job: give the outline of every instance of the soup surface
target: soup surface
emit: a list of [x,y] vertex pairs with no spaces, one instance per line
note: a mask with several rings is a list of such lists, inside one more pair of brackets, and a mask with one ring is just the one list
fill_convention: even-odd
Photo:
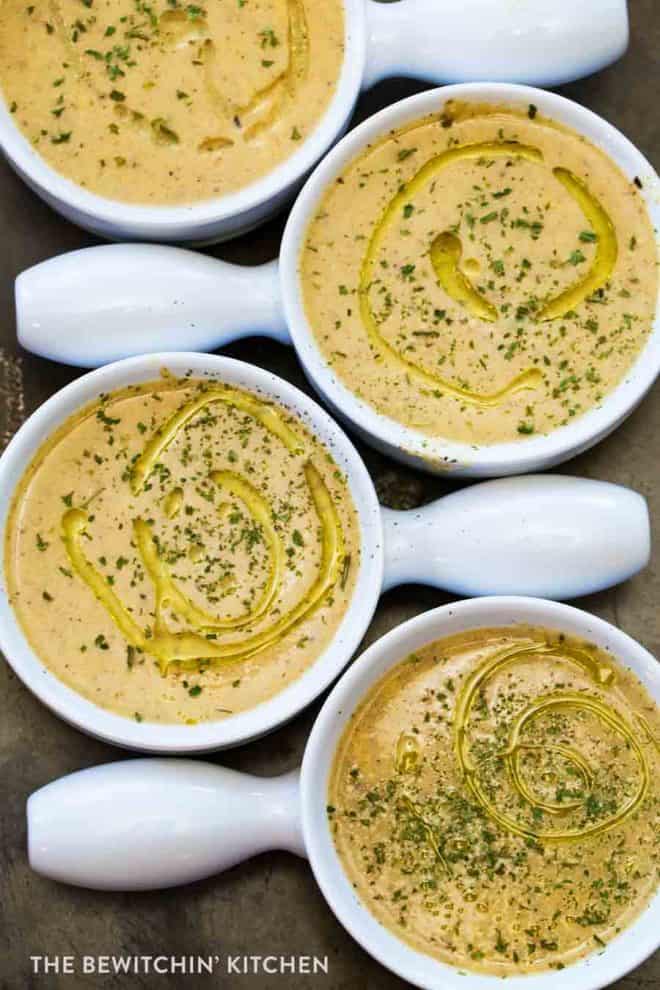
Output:
[[390,418],[430,436],[479,445],[515,440],[555,430],[596,405],[621,381],[645,343],[653,323],[658,289],[656,241],[639,187],[628,181],[610,159],[579,135],[541,118],[532,106],[526,114],[497,107],[449,104],[443,115],[426,118],[371,145],[328,188],[311,223],[300,261],[300,278],[308,320],[324,356],[338,377],[357,395]]
[[338,748],[331,777],[328,812],[335,843],[347,875],[360,898],[377,919],[414,948],[457,967],[505,976],[562,967],[599,949],[637,916],[657,889],[660,843],[660,711],[644,687],[609,655],[591,645],[531,626],[474,630],[431,644],[390,670],[351,718]]
[[342,0],[325,0],[322,6],[308,0],[217,0],[209,5],[170,0],[35,0],[34,4],[5,0],[0,9],[0,84],[15,121],[40,154],[59,172],[95,193],[127,202],[154,204],[186,203],[220,196],[251,184],[289,157],[312,132],[331,101],[343,62],[344,24]]
[[106,395],[71,418],[41,447],[18,487],[5,532],[5,569],[11,603],[36,654],[57,677],[98,705],[136,719],[175,723],[215,720],[253,707],[285,688],[318,659],[331,640],[347,608],[359,566],[359,526],[346,481],[328,451],[290,413],[257,396],[213,381],[166,378]]

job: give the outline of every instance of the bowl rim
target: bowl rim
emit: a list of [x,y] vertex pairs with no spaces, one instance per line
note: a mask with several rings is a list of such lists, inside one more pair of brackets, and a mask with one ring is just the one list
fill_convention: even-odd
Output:
[[311,132],[296,151],[273,169],[247,186],[225,195],[187,204],[161,206],[127,203],[92,192],[60,173],[46,162],[16,124],[2,93],[0,91],[0,147],[20,176],[52,206],[64,205],[81,217],[81,221],[105,225],[122,237],[139,236],[142,228],[148,228],[152,237],[175,237],[180,232],[182,240],[190,239],[190,229],[238,219],[283,195],[303,179],[336,139],[349,118],[362,85],[367,50],[366,17],[363,0],[341,0],[344,10],[345,29],[343,62],[331,101]]
[[[413,651],[429,643],[467,629],[529,623],[583,637],[606,649],[638,675],[656,700],[660,704],[660,665],[642,645],[607,621],[568,604],[519,596],[495,596],[459,601],[423,613],[399,625],[372,644],[344,674],[326,700],[313,727],[305,751],[301,774],[301,819],[305,846],[315,878],[332,911],[355,940],[373,957],[404,980],[423,990],[495,990],[502,978],[466,971],[436,960],[407,945],[377,921],[355,893],[335,849],[327,815],[328,783],[338,742],[353,713],[380,678]],[[561,985],[568,990],[599,990],[630,972],[660,947],[660,886],[646,909],[602,950],[567,966],[561,972]],[[551,970],[542,973],[507,977],[505,982],[515,990],[556,990],[558,972]]]
[[607,154],[631,181],[638,175],[643,181],[642,193],[654,230],[660,229],[660,179],[647,159],[618,129],[591,110],[563,96],[533,87],[506,83],[477,82],[459,84],[428,90],[399,101],[370,117],[340,140],[318,165],[306,183],[293,206],[283,236],[280,258],[280,279],[284,311],[296,350],[314,387],[327,398],[337,412],[381,448],[423,468],[476,477],[523,473],[560,463],[592,446],[615,428],[640,403],[660,372],[660,283],[653,326],[647,342],[623,380],[600,404],[566,425],[546,434],[482,447],[427,436],[380,413],[346,386],[327,362],[318,345],[304,308],[300,264],[308,227],[326,189],[369,143],[408,123],[440,111],[448,100],[505,104],[525,109],[533,103],[541,114],[579,132]]
[[[382,520],[376,492],[363,461],[343,431],[319,405],[294,386],[270,372],[232,358],[188,352],[164,352],[125,359],[80,376],[48,399],[24,422],[0,458],[0,523],[4,541],[0,570],[0,649],[18,677],[45,705],[69,723],[95,737],[118,746],[153,753],[195,753],[229,748],[259,738],[297,715],[334,681],[355,653],[371,619],[381,593],[384,565]],[[136,721],[100,707],[71,688],[47,669],[29,644],[8,599],[4,567],[4,544],[8,514],[15,488],[36,451],[62,421],[100,394],[132,383],[158,379],[163,366],[179,376],[190,370],[194,375],[208,376],[270,397],[292,413],[323,442],[347,476],[361,531],[361,561],[353,596],[331,642],[313,664],[282,691],[253,708],[217,722],[203,722],[194,726]]]

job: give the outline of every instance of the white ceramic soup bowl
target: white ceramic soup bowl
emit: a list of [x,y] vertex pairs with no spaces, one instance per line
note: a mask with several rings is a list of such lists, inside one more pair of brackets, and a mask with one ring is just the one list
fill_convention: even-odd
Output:
[[[0,531],[4,534],[14,489],[39,447],[64,420],[100,395],[131,384],[157,379],[165,366],[172,374],[214,378],[275,401],[295,415],[325,444],[348,479],[350,491],[358,515],[361,545],[354,595],[330,645],[296,682],[253,709],[218,721],[193,726],[137,722],[101,708],[81,696],[48,671],[30,647],[8,599],[3,563],[0,569],[0,648],[19,677],[45,704],[71,724],[111,743],[140,750],[170,753],[207,751],[233,746],[262,735],[296,715],[330,685],[354,654],[370,621],[382,590],[409,581],[433,584],[464,595],[508,593],[524,593],[563,598],[586,594],[623,580],[647,564],[650,544],[648,511],[644,499],[631,490],[602,482],[566,477],[533,477],[486,483],[447,497],[416,511],[397,512],[379,507],[374,486],[357,452],[338,426],[315,402],[284,381],[253,366],[229,358],[177,352],[129,359],[83,376],[54,395],[25,422],[0,459]],[[81,584],[80,595],[91,593]]]
[[304,309],[298,266],[310,222],[327,187],[366,146],[388,132],[440,110],[448,100],[510,105],[525,108],[534,103],[542,115],[571,127],[605,151],[632,182],[637,176],[652,223],[660,229],[660,180],[647,160],[617,129],[587,109],[561,96],[528,87],[485,82],[447,87],[413,96],[373,116],[345,137],[316,169],[297,198],[284,234],[279,261],[253,268],[231,265],[194,252],[152,245],[105,245],[57,257],[23,272],[16,281],[16,303],[19,340],[24,347],[42,356],[67,363],[90,367],[130,354],[174,347],[210,350],[243,336],[259,333],[293,344],[311,384],[339,418],[368,442],[394,458],[429,471],[467,477],[501,476],[549,468],[577,455],[605,437],[631,413],[655,381],[660,369],[660,304],[648,342],[625,377],[600,405],[549,434],[480,447],[428,436],[381,414],[347,387],[335,373],[318,346]]
[[[266,849],[284,849],[308,857],[318,884],[337,918],[368,953],[409,983],[425,990],[490,990],[503,986],[501,978],[468,973],[434,960],[400,941],[377,921],[357,897],[335,849],[327,818],[328,786],[335,753],[346,724],[367,694],[386,672],[411,653],[439,639],[475,628],[531,624],[585,639],[607,651],[636,674],[660,705],[660,666],[644,648],[619,629],[583,611],[564,605],[530,598],[500,597],[449,604],[405,622],[372,645],[343,676],[324,704],[307,744],[301,772],[263,780],[205,763],[171,760],[140,760],[110,764],[71,775],[44,787],[30,797],[27,808],[29,856],[33,869],[56,880],[99,889],[130,890],[168,887],[212,875]],[[596,990],[622,977],[660,946],[660,892],[636,922],[598,952],[558,972],[506,978],[506,987],[524,990]]]
[[106,238],[203,243],[227,239],[251,229],[279,210],[295,191],[302,179],[346,128],[360,90],[389,75],[410,75],[436,83],[481,78],[513,80],[552,86],[592,73],[618,58],[628,46],[627,0],[526,0],[523,4],[489,0],[401,0],[393,5],[367,0],[345,0],[345,57],[333,99],[315,129],[293,155],[248,187],[215,199],[180,206],[145,206],[106,199],[81,187],[50,167],[18,128],[6,104],[0,99],[0,145],[10,165],[42,199],[72,222]]

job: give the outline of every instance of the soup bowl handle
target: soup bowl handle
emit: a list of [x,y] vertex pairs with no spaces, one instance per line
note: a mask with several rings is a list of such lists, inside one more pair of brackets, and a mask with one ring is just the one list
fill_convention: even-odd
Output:
[[606,482],[555,475],[540,475],[502,479],[474,485],[416,510],[402,512],[383,509],[385,544],[385,589],[404,583],[422,583],[437,586],[460,596],[521,595],[564,600],[596,592],[626,580],[647,565],[650,553],[650,524],[646,499],[630,489]]
[[33,870],[51,879],[91,889],[128,891],[160,889],[192,882],[218,873],[265,850],[283,849],[305,857],[300,821],[299,771],[272,778],[258,778],[204,762],[172,759],[135,759],[84,770],[52,782],[30,796],[27,803],[29,861]]
[[193,251],[151,244],[110,244],[70,252],[38,264],[18,275],[15,288],[18,340],[23,347],[39,356],[79,367],[91,368],[134,355],[164,351],[211,351],[241,337],[254,334],[270,336],[284,343],[291,343],[280,302],[278,261],[250,267],[230,264]]
[[364,85],[369,86],[385,77],[403,75],[439,83],[480,80],[518,82],[541,86],[555,86],[591,74],[618,59],[626,50],[629,37],[627,0],[526,0],[495,3],[491,0],[401,0],[395,4],[367,0],[368,42]]

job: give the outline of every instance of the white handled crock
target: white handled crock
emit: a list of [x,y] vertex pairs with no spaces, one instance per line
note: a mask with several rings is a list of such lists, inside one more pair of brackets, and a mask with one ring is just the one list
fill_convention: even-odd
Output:
[[660,320],[657,315],[648,342],[624,380],[597,407],[549,434],[481,447],[430,437],[382,415],[346,387],[325,360],[305,314],[297,265],[310,221],[325,190],[364,147],[385,133],[440,110],[447,100],[539,107],[540,114],[569,126],[603,149],[632,181],[638,177],[652,222],[660,229],[660,180],[647,160],[619,131],[590,111],[558,95],[526,87],[487,83],[452,86],[420,94],[382,111],[351,132],[326,157],[306,183],[292,211],[283,238],[280,261],[253,268],[232,265],[189,251],[153,245],[105,245],[63,255],[24,271],[16,281],[17,332],[21,346],[41,356],[81,367],[93,367],[128,355],[163,349],[212,350],[245,335],[265,334],[293,344],[310,382],[336,415],[372,445],[396,459],[430,471],[468,477],[500,476],[550,468],[588,449],[616,428],[641,401],[660,371]]
[[202,752],[233,746],[262,735],[296,715],[333,682],[358,648],[383,590],[403,582],[427,583],[463,595],[521,593],[562,599],[587,594],[624,580],[646,565],[650,549],[649,520],[645,499],[629,489],[597,481],[555,476],[505,479],[465,489],[417,510],[401,512],[380,508],[374,486],[360,457],[341,429],[317,404],[288,383],[261,369],[228,358],[177,352],[128,359],[83,376],[54,395],[25,422],[0,459],[0,520],[3,531],[14,489],[40,445],[73,411],[118,388],[158,378],[163,366],[175,375],[210,376],[270,398],[290,410],[326,445],[347,477],[359,520],[361,536],[360,561],[353,598],[331,644],[306,673],[273,698],[252,709],[219,721],[190,726],[136,722],[95,706],[48,672],[29,646],[9,603],[4,572],[0,569],[0,648],[20,678],[42,701],[69,722],[95,736],[132,749],[163,753]]
[[11,166],[42,198],[71,221],[103,237],[196,243],[223,240],[251,229],[279,210],[295,191],[303,178],[345,129],[361,89],[388,75],[412,75],[436,84],[486,78],[543,85],[557,85],[591,73],[620,58],[628,44],[627,0],[472,0],[400,0],[396,4],[362,0],[344,0],[346,26],[344,63],[332,102],[315,130],[293,155],[266,176],[237,192],[204,202],[172,207],[142,206],[108,200],[78,186],[51,168],[17,127],[8,107],[0,100],[0,145]]
[[[266,849],[284,849],[309,858],[315,877],[332,911],[364,949],[411,984],[429,990],[493,990],[503,984],[500,978],[462,972],[425,956],[399,941],[375,920],[357,898],[336,854],[327,820],[328,782],[336,748],[347,722],[370,688],[396,663],[432,641],[470,629],[526,623],[558,631],[593,642],[631,669],[660,704],[660,669],[655,659],[640,645],[609,623],[569,606],[533,599],[504,597],[459,602],[428,612],[397,627],[369,648],[343,676],[323,705],[306,747],[301,771],[268,780],[247,776],[211,764],[182,760],[138,760],[116,763],[76,773],[43,787],[29,798],[27,808],[29,859],[33,870],[58,881],[105,890],[140,890],[174,886],[212,875]],[[560,984],[556,971],[506,979],[506,986],[520,990],[596,990],[622,977],[660,946],[660,894],[630,927],[593,955],[562,970]]]

